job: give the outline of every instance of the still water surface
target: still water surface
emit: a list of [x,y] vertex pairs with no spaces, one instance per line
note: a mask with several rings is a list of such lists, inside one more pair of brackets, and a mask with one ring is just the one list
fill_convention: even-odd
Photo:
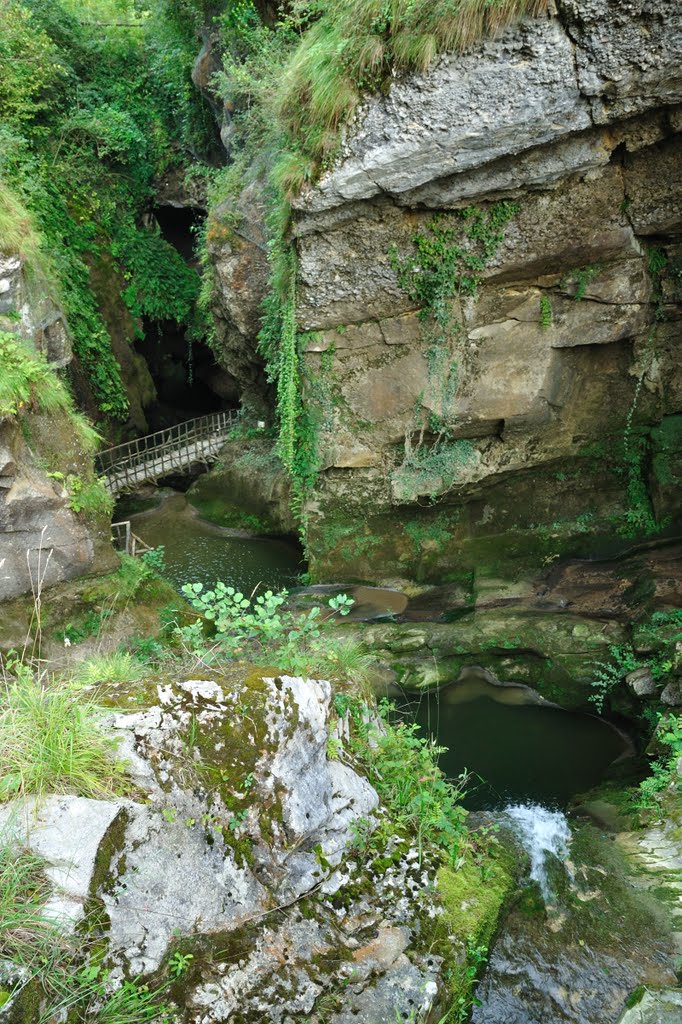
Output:
[[177,588],[188,582],[201,582],[209,586],[220,580],[226,584],[233,585],[248,594],[260,583],[264,589],[281,589],[295,585],[299,573],[305,569],[300,550],[293,543],[271,538],[242,536],[235,531],[222,528],[202,520],[191,507],[183,494],[176,493],[166,497],[158,508],[131,517],[132,529],[143,541],[154,547],[163,546],[165,550],[166,578]]
[[441,756],[440,765],[450,778],[456,779],[465,768],[474,774],[465,803],[469,809],[498,809],[510,803],[534,802],[548,806],[565,807],[575,794],[588,790],[600,782],[610,764],[628,750],[626,740],[607,723],[594,716],[566,711],[550,706],[534,706],[511,703],[514,693],[481,681],[476,687],[468,683],[465,694],[457,694],[457,685],[422,699],[415,713],[416,721],[449,751]]
[[[471,809],[498,809],[510,803],[529,801],[564,808],[572,796],[599,783],[609,765],[627,750],[625,739],[605,722],[593,716],[568,712],[553,707],[529,705],[525,689],[495,687],[482,678],[472,678],[423,698],[412,712],[421,726],[449,751],[441,756],[441,766],[449,777],[456,779],[465,768],[474,774],[465,803]],[[180,493],[166,497],[158,508],[132,516],[133,531],[151,546],[165,546],[166,576],[177,588],[187,582],[201,582],[208,586],[219,580],[249,593],[259,584],[274,589],[296,586],[298,574],[305,568],[299,548],[279,539],[245,537],[202,520]]]

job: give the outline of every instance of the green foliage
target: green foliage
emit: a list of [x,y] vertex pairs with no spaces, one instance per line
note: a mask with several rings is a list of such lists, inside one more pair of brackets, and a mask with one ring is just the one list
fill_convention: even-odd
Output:
[[655,328],[649,335],[644,355],[644,365],[638,378],[632,402],[627,415],[622,444],[622,465],[619,470],[626,480],[626,510],[622,520],[616,529],[621,536],[632,537],[642,534],[652,534],[662,527],[655,519],[644,474],[644,463],[648,453],[649,439],[648,432],[636,428],[634,419],[646,372],[653,357],[655,334]]
[[124,788],[124,768],[113,756],[114,744],[104,736],[98,727],[99,712],[94,702],[73,683],[39,678],[15,656],[10,656],[5,667],[5,677],[0,687],[0,801],[23,795],[54,793],[74,793],[95,798],[107,798]]
[[591,693],[588,699],[595,705],[599,713],[603,711],[606,698],[623,680],[625,675],[642,666],[643,662],[638,659],[629,645],[609,645],[609,653],[612,659],[608,662],[596,662],[591,685]]
[[[329,599],[326,609],[316,605],[304,612],[286,609],[287,590],[275,592],[267,591],[261,595],[248,597],[219,581],[212,590],[205,591],[201,583],[183,585],[182,592],[194,607],[216,626],[213,653],[232,658],[241,657],[261,664],[274,665],[289,672],[336,676],[346,673],[361,676],[367,668],[364,649],[359,645],[345,645],[324,631],[336,615],[347,616],[353,602],[345,594]],[[177,633],[183,644],[204,659],[211,654],[200,620],[189,626],[177,628]]]
[[57,46],[26,6],[4,0],[2,7],[2,32],[0,36],[0,64],[2,71],[0,78],[0,122],[20,127],[33,123],[54,108],[56,95],[61,91],[69,70],[63,61]]
[[191,962],[194,958],[193,954],[189,953],[183,954],[179,951],[174,953],[169,962],[169,969],[172,975],[176,978],[182,976],[189,969]]
[[553,313],[551,303],[549,297],[546,295],[542,295],[540,301],[540,324],[543,329],[548,329],[552,326],[553,320]]
[[636,655],[631,644],[609,645],[610,662],[597,662],[591,687],[592,691],[589,699],[601,714],[608,695],[623,682],[625,675],[640,668],[648,667],[654,680],[664,682],[671,670],[675,653],[675,644],[682,639],[682,611],[676,610],[669,612],[654,612],[646,622],[638,624],[639,644],[644,644],[651,649],[652,653],[645,656]]
[[0,363],[2,370],[0,377],[0,418],[15,417],[30,411],[54,412],[61,411],[69,413],[74,409],[71,397],[55,371],[51,369],[44,357],[36,352],[16,334],[0,330]]
[[601,264],[595,264],[593,265],[587,265],[570,272],[560,283],[562,288],[569,290],[573,290],[573,299],[580,302],[584,297],[589,283],[601,272],[602,268]]
[[468,296],[475,297],[480,281],[480,275],[498,250],[504,239],[504,228],[519,211],[519,205],[508,201],[503,201],[490,205],[486,210],[476,206],[467,207],[449,214],[436,214],[427,225],[425,232],[418,232],[413,237],[414,254],[401,258],[394,246],[391,251],[391,264],[397,273],[399,285],[411,299],[421,306],[420,317],[431,325],[430,333],[435,343],[441,344],[461,330],[457,314],[453,308],[453,300]]
[[649,272],[652,280],[652,300],[654,304],[656,321],[664,320],[664,301],[662,283],[662,278],[664,274],[668,269],[669,263],[665,250],[660,247],[650,247],[647,252],[647,260]]
[[380,704],[378,717],[369,706],[356,698],[338,693],[335,698],[335,709],[340,718],[347,718],[352,725],[350,750],[356,761],[360,764],[388,810],[393,833],[404,831],[414,835],[421,859],[428,847],[434,847],[442,852],[451,864],[455,864],[465,842],[467,834],[465,823],[467,812],[461,805],[466,779],[463,775],[456,786],[446,779],[438,764],[438,758],[445,748],[439,747],[430,739],[419,735],[419,725],[395,720],[394,707],[384,701]]
[[104,685],[112,683],[135,682],[141,679],[144,674],[144,666],[137,658],[127,651],[117,651],[107,654],[98,654],[92,655],[76,666],[74,673],[74,681],[82,686],[91,686]]
[[677,795],[682,794],[682,778],[678,772],[678,765],[682,756],[682,715],[670,715],[666,718],[659,714],[659,726],[656,733],[656,741],[666,749],[664,757],[659,757],[651,763],[651,774],[640,783],[638,796],[633,805],[638,810],[647,810],[659,808],[665,793],[673,788]]
[[33,217],[17,195],[0,179],[0,236],[3,254],[20,256],[26,262],[28,272],[39,272],[47,281],[53,277],[53,272],[45,251],[45,243],[37,229]]
[[111,248],[112,254],[124,268],[123,276],[128,283],[123,293],[123,298],[133,317],[137,319],[145,315],[153,320],[173,319],[179,323],[185,323],[190,320],[199,294],[200,280],[195,271],[185,263],[178,250],[163,239],[158,229],[140,230],[131,217],[122,221],[115,229]]
[[141,555],[141,560],[144,566],[150,570],[152,574],[162,577],[165,571],[166,566],[165,561],[165,548],[162,544],[145,552]]
[[69,495],[69,507],[76,513],[82,513],[87,520],[92,522],[104,517],[110,519],[113,511],[114,501],[101,482],[96,479],[89,482],[84,481],[80,475],[71,473],[65,474],[58,471],[46,474],[51,478],[61,482]]
[[267,222],[269,233],[270,290],[264,304],[264,313],[259,339],[259,349],[265,359],[268,380],[277,384],[278,453],[293,482],[292,506],[305,531],[305,501],[313,487],[320,464],[318,449],[318,425],[315,413],[304,400],[303,387],[304,373],[298,340],[295,316],[296,288],[296,264],[293,251],[285,237],[288,208],[278,193],[274,190],[270,199],[270,210]]
[[[168,15],[163,0],[152,0],[146,13],[132,0],[99,0],[89,20],[74,0],[4,0],[3,20],[13,26],[3,45],[23,56],[4,64],[0,96],[3,126],[0,130],[0,225],[7,219],[7,190],[31,216],[34,244],[23,250],[14,242],[31,263],[46,250],[73,336],[74,350],[104,415],[125,420],[129,408],[107,328],[98,308],[91,275],[115,264],[127,282],[123,297],[136,318],[191,320],[198,284],[196,276],[154,230],[140,226],[152,199],[154,177],[185,158],[195,159],[210,146],[215,131],[207,105],[190,81],[196,46]],[[15,208],[12,236],[21,236],[25,217]]]
[[440,436],[432,445],[407,446],[403,464],[393,472],[393,480],[407,492],[415,496],[428,495],[432,501],[450,490],[461,476],[463,470],[475,460],[476,451],[470,440],[450,440],[446,436]]

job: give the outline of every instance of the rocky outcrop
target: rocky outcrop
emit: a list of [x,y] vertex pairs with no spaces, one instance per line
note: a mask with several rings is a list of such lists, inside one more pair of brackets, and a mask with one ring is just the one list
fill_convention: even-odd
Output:
[[40,585],[50,586],[93,569],[95,554],[95,539],[90,529],[69,507],[69,496],[65,489],[36,465],[35,458],[18,428],[13,425],[0,423],[0,600],[16,596]]
[[[96,939],[113,987],[125,977],[158,979],[178,950],[186,958],[181,980],[169,989],[183,1020],[208,1024],[236,1019],[283,1024],[288,1020],[324,1020],[331,1024],[394,1019],[434,1008],[446,984],[448,961],[433,951],[435,928],[448,903],[437,879],[438,863],[408,846],[398,833],[389,839],[386,854],[371,864],[354,845],[361,825],[383,815],[375,789],[347,762],[328,756],[330,735],[343,736],[344,722],[333,714],[330,683],[287,677],[255,676],[181,681],[148,688],[145,711],[114,710],[109,726],[120,736],[119,755],[126,758],[136,797],[102,801],[52,796],[41,807],[12,805],[2,820],[46,862],[45,873],[54,886],[49,908],[62,905],[72,926],[78,920],[86,947],[90,923],[107,942]],[[471,936],[460,931],[447,934],[453,971]],[[472,928],[480,895],[473,886],[467,905],[467,928]],[[496,860],[496,883],[509,878]]]
[[269,275],[268,256],[264,223],[265,208],[260,186],[256,182],[243,191],[237,202],[227,200],[209,212],[206,240],[214,281],[212,311],[216,333],[215,352],[220,363],[239,384],[243,405],[262,414],[269,414],[273,399],[272,390],[266,379],[263,357],[259,354],[257,340],[263,314],[262,304],[267,294]]
[[[663,528],[679,527],[681,374],[678,350],[680,306],[679,274],[682,227],[682,113],[682,32],[677,5],[667,0],[644,5],[603,0],[567,0],[547,19],[528,20],[464,53],[445,55],[426,73],[395,81],[387,95],[370,98],[350,126],[338,162],[295,201],[294,231],[299,265],[297,316],[306,337],[307,372],[323,386],[310,388],[307,400],[317,409],[324,466],[309,507],[309,544],[313,574],[322,579],[348,575],[359,580],[453,582],[473,572],[514,580],[568,555],[601,554]],[[419,238],[430,245],[431,273],[458,273],[452,247],[471,250],[485,217],[498,217],[504,200],[507,220],[480,259],[476,295],[464,284],[447,292],[447,329],[439,333],[419,297]]]
[[14,331],[30,343],[56,368],[62,368],[68,365],[72,358],[71,338],[63,312],[50,296],[48,283],[38,271],[28,273],[23,259],[19,255],[4,256],[0,252],[0,330]]
[[[114,560],[106,514],[96,514],[89,523],[72,508],[72,498],[64,484],[70,474],[82,486],[93,481],[92,453],[83,451],[80,437],[67,413],[62,410],[42,413],[29,410],[23,412],[20,422],[11,416],[0,420],[0,601],[72,578],[94,570],[96,563],[101,572],[111,568]],[[0,330],[13,331],[38,350],[56,371],[68,365],[72,357],[70,337],[64,314],[50,297],[47,283],[28,273],[19,257],[0,258]]]
[[222,526],[242,529],[255,533],[297,535],[297,527],[291,508],[291,486],[290,479],[276,453],[274,441],[268,438],[229,441],[221,451],[218,466],[198,478],[187,493],[188,501],[202,513],[203,517]]

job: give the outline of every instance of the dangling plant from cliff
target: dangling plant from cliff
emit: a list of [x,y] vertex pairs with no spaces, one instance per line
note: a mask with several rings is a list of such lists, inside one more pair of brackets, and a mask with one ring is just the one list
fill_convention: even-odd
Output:
[[296,325],[296,264],[294,252],[284,235],[288,214],[288,207],[276,191],[272,194],[267,225],[270,233],[269,258],[271,273],[269,294],[264,304],[264,315],[259,336],[259,349],[266,361],[268,379],[276,384],[277,394],[278,440],[278,452],[293,481],[293,510],[305,527],[305,500],[314,485],[320,463],[317,442],[317,425],[313,413],[305,404],[303,392],[304,375]]
[[427,224],[425,229],[412,236],[413,252],[401,256],[394,245],[389,252],[392,267],[396,271],[399,284],[411,300],[420,305],[419,317],[424,325],[427,347],[428,383],[426,393],[421,395],[415,413],[413,430],[406,432],[404,460],[393,475],[393,481],[406,496],[428,494],[432,500],[452,487],[465,467],[473,461],[476,453],[470,441],[452,438],[459,375],[454,346],[462,332],[460,301],[464,298],[475,298],[483,271],[494,257],[503,241],[506,226],[519,211],[519,206],[509,201],[502,201],[485,208],[470,206],[449,214],[437,214]]
[[416,232],[412,238],[414,252],[402,258],[394,245],[390,251],[391,265],[397,274],[399,285],[413,301],[420,305],[420,318],[430,326],[429,334],[435,344],[444,343],[461,330],[454,304],[455,299],[476,296],[481,273],[495,255],[504,239],[504,228],[520,210],[518,204],[508,201],[500,201],[484,209],[477,206],[466,207],[449,214],[436,214],[428,223],[424,232]]

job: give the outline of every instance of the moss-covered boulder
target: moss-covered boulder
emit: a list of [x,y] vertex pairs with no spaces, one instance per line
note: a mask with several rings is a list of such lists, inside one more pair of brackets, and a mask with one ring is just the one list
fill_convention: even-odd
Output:
[[[108,972],[110,989],[131,976],[174,1005],[180,1021],[280,1024],[284,1021],[347,1024],[443,1013],[467,1005],[478,963],[471,955],[488,944],[501,909],[514,883],[511,868],[485,837],[479,843],[462,832],[450,858],[420,834],[419,839],[382,804],[348,738],[349,718],[328,682],[294,678],[233,664],[225,673],[207,678],[141,682],[136,696],[135,687],[109,687],[107,727],[119,737],[119,757],[126,759],[132,794],[103,802],[67,796],[52,799],[38,820],[21,818],[23,847],[42,854],[49,879],[64,859],[60,843],[45,846],[45,834],[57,835],[60,821],[67,827],[69,869],[79,881],[80,960]],[[365,728],[373,721],[371,706],[362,704]],[[22,1017],[21,1024],[38,1024],[38,1010]],[[99,828],[88,829],[89,807]]]

